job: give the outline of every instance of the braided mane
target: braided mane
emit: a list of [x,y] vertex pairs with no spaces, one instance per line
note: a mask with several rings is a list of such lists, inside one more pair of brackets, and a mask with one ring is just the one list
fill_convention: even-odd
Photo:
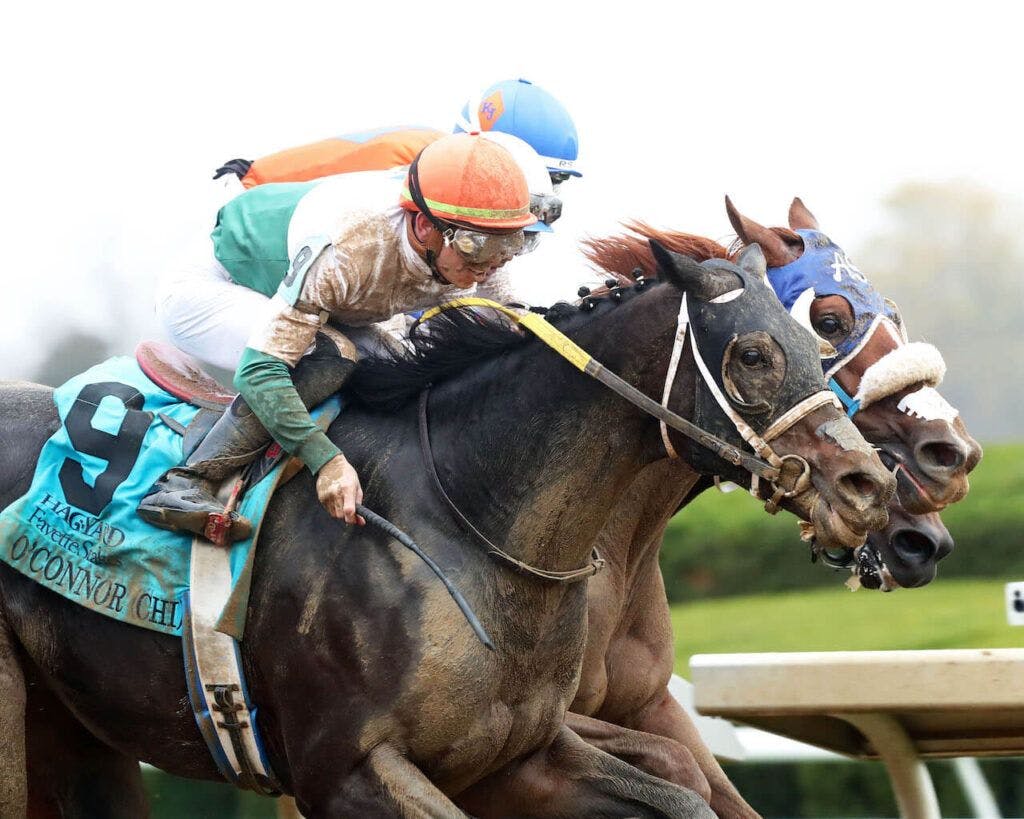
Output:
[[[532,334],[521,329],[502,316],[495,316],[488,310],[470,307],[448,308],[411,333],[402,348],[361,359],[345,388],[348,397],[369,408],[393,412],[418,395],[426,386],[456,377],[480,362],[493,360],[527,346],[542,344]],[[645,285],[622,287],[583,299],[577,304],[560,303],[538,311],[544,313],[547,320],[564,332],[571,332],[579,326],[599,319],[644,291],[662,283],[650,282]]]

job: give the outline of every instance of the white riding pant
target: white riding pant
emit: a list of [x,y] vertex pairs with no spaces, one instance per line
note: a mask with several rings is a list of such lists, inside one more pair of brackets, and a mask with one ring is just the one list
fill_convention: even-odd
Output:
[[236,368],[247,341],[255,331],[266,324],[275,309],[267,296],[232,282],[229,273],[211,253],[205,261],[195,262],[161,277],[158,288],[156,311],[168,339],[178,348],[203,362],[233,372]]
[[[267,296],[233,282],[224,266],[210,254],[205,262],[193,263],[161,277],[158,288],[156,311],[168,340],[178,348],[202,362],[231,372],[235,371],[243,351],[254,331],[262,329],[279,308]],[[340,328],[362,355],[379,355],[388,350],[388,339],[399,340],[405,337],[407,326],[406,317],[401,314],[388,321],[368,326],[347,326]]]

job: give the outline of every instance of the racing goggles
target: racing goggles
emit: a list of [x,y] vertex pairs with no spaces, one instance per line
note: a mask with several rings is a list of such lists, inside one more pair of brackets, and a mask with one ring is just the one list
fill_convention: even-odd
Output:
[[445,245],[454,247],[462,259],[472,266],[488,266],[505,263],[524,250],[525,240],[523,231],[519,230],[509,233],[498,234],[484,233],[450,225],[443,233]]
[[552,194],[530,194],[530,212],[536,217],[538,221],[549,226],[560,218],[562,211],[562,202],[560,198]]

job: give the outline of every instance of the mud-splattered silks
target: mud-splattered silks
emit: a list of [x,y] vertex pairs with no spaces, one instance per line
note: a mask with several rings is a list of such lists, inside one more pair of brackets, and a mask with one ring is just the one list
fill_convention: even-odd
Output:
[[[175,429],[187,425],[199,410],[174,398],[147,379],[133,358],[117,357],[97,365],[55,389],[54,398],[62,425],[43,447],[29,492],[0,513],[0,558],[19,571],[66,598],[112,618],[160,632],[180,636],[183,622],[182,597],[187,589],[191,535],[157,529],[141,521],[135,507],[160,475],[182,461],[182,441]],[[276,480],[275,470],[249,490],[240,510],[257,525]],[[234,544],[231,557],[233,580],[243,574],[256,537]]]

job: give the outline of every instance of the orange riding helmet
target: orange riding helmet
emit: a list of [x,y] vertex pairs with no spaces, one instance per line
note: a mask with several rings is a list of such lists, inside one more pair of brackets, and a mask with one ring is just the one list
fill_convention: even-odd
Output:
[[[505,148],[475,133],[447,135],[424,147],[414,164],[419,184],[419,193],[433,217],[446,223],[488,232],[501,232],[519,230],[534,223],[537,218],[530,213],[530,196],[525,176],[513,157]],[[400,198],[401,208],[415,212],[422,209],[414,202],[408,174]]]

